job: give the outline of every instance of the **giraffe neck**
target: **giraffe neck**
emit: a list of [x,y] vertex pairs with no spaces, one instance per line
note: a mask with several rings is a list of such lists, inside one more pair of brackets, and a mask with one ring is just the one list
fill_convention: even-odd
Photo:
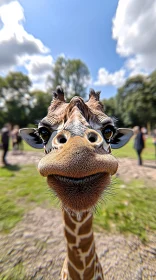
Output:
[[103,276],[102,269],[95,251],[95,245],[92,227],[92,221],[93,217],[91,213],[87,212],[83,213],[84,214],[78,215],[74,214],[74,215],[69,214],[66,210],[63,211],[64,225],[64,230],[67,243],[67,255],[62,272],[62,280],[92,280],[90,279],[99,280],[104,280]]

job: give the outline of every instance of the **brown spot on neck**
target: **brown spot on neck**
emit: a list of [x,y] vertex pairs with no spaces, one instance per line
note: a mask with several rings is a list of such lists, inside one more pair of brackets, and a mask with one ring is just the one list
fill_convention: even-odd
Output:
[[63,211],[63,216],[65,224],[66,225],[73,231],[74,231],[76,227],[75,223],[71,220],[70,215],[65,211]]
[[68,270],[70,278],[68,279],[72,279],[81,280],[80,276],[77,272],[77,270],[76,272],[70,264],[69,262],[68,265]]

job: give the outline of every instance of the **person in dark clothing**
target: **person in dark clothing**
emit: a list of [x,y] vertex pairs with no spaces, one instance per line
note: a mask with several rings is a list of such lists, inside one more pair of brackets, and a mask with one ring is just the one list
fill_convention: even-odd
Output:
[[22,138],[19,133],[19,127],[20,129],[19,125],[15,125],[12,130],[11,132],[12,144],[13,149],[13,153],[16,154],[16,153],[20,148],[21,152],[23,149],[23,145]]
[[156,127],[153,131],[152,135],[153,139],[153,144],[156,145]]
[[155,151],[155,164],[156,162],[156,128],[155,128],[152,133],[153,141],[153,143]]
[[11,126],[8,122],[7,124],[5,124],[1,131],[1,140],[3,152],[2,155],[2,161],[4,165],[8,165],[7,161],[6,160],[7,153],[9,148],[9,138],[10,134]]
[[141,132],[141,128],[138,126],[137,126],[133,128],[134,132],[135,136],[136,134],[134,141],[134,149],[136,150],[138,158],[138,165],[142,165],[142,161],[141,154],[145,146],[144,141],[143,133]]

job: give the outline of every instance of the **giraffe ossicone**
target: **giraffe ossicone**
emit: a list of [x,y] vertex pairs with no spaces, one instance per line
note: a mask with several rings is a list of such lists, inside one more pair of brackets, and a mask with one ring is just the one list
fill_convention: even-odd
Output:
[[67,256],[62,269],[61,276],[61,280],[100,280],[104,279],[102,269],[96,253],[93,233],[92,228],[93,210],[96,205],[110,184],[111,176],[115,174],[118,167],[118,163],[116,159],[111,153],[111,148],[115,149],[124,146],[129,140],[133,134],[132,129],[120,128],[116,128],[113,119],[107,116],[104,112],[102,103],[99,101],[100,92],[96,92],[92,89],[90,90],[89,99],[86,103],[80,96],[73,97],[69,103],[65,103],[64,93],[62,88],[59,85],[53,95],[53,99],[48,109],[47,115],[39,123],[37,128],[25,128],[20,130],[21,135],[26,142],[31,146],[38,149],[44,148],[45,154],[38,164],[38,169],[41,175],[47,177],[47,182],[49,186],[55,193],[61,201],[63,210],[64,229],[67,245]]

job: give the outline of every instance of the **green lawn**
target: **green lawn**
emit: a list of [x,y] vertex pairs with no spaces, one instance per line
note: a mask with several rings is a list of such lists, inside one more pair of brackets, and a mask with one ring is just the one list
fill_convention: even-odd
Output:
[[24,280],[28,279],[26,277],[25,270],[24,266],[22,262],[17,263],[14,267],[11,268],[9,267],[8,266],[8,270],[3,273],[3,275],[0,275],[0,280]]
[[[142,240],[146,238],[146,230],[156,230],[155,220],[156,222],[156,189],[152,186],[145,186],[143,181],[134,181],[128,184],[125,184],[118,179],[114,178],[115,184],[113,184],[113,190],[111,190],[104,196],[104,200],[97,209],[97,213],[95,215],[95,227],[101,227],[108,231],[113,232],[132,233],[139,236]],[[40,205],[48,208],[52,206],[57,207],[58,201],[51,193],[48,189],[45,178],[41,177],[35,167],[27,165],[28,166],[22,166],[20,170],[16,165],[9,169],[5,168],[0,168],[0,180],[1,184],[0,193],[0,231],[6,233],[22,219],[24,213],[36,205]]]
[[48,208],[52,204],[56,204],[55,200],[48,188],[46,183],[46,179],[40,176],[37,171],[35,167],[27,165],[28,166],[23,166],[19,171],[17,166],[13,166],[8,169],[6,168],[0,168],[0,180],[1,184],[0,193],[0,231],[8,232],[16,223],[22,219],[24,213],[31,208],[34,203],[37,205],[42,205],[43,202]]
[[[125,146],[119,149],[114,149],[112,153],[117,157],[122,157],[137,158],[137,156],[135,150],[134,151],[133,146],[134,138],[132,138]],[[155,158],[155,148],[152,142],[152,138],[150,137],[149,136],[146,140],[145,144],[145,148],[142,153],[142,156],[144,160],[154,160]]]
[[110,193],[106,196],[102,204],[101,204],[95,217],[95,224],[101,226],[111,232],[130,233],[137,235],[143,240],[146,239],[146,230],[156,230],[156,194],[156,186],[150,186],[145,185],[143,181],[137,180],[133,180],[130,184],[125,184],[121,181],[119,179],[115,179],[116,183],[114,191],[110,189]]

